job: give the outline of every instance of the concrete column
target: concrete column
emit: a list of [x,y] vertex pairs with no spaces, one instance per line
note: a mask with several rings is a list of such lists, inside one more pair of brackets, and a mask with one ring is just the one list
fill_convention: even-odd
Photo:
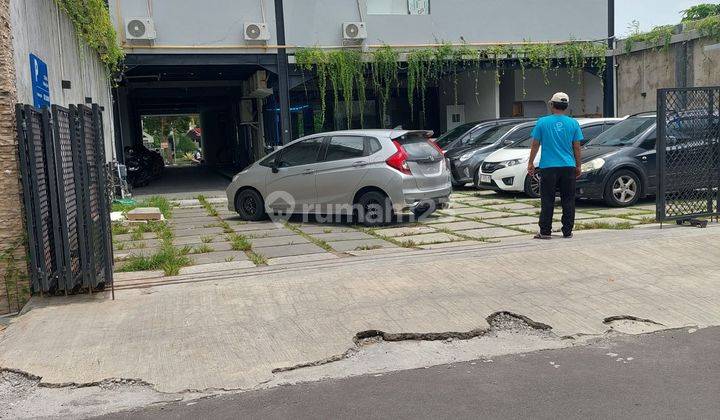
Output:
[[26,252],[24,238],[23,215],[24,208],[22,204],[18,162],[18,148],[14,107],[17,100],[15,70],[10,20],[10,0],[0,0],[0,188],[3,192],[3,200],[0,200],[0,269],[0,314],[12,313],[20,310],[29,297],[29,284],[27,274]]

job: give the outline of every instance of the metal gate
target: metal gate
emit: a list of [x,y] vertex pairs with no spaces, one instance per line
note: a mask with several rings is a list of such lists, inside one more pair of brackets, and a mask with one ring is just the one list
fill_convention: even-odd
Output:
[[98,105],[88,107],[81,105],[65,108],[57,106],[39,111],[28,105],[17,105],[17,114],[20,166],[23,186],[30,264],[32,290],[36,293],[72,293],[82,290],[99,290],[112,284],[112,252],[108,197],[106,193],[106,178],[101,109]]
[[676,220],[679,224],[686,221],[704,223],[697,218],[717,218],[720,214],[718,203],[718,190],[720,186],[720,87],[702,87],[700,88],[684,88],[662,89],[658,91],[657,155],[658,175],[657,215],[659,221]]

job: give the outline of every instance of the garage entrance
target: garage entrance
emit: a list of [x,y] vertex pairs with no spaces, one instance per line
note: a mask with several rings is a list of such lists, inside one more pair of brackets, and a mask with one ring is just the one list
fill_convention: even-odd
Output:
[[[212,191],[223,191],[233,174],[264,155],[265,146],[279,143],[279,134],[274,127],[274,113],[266,110],[278,101],[277,77],[274,71],[276,57],[267,55],[213,55],[131,54],[126,59],[127,68],[115,91],[116,105],[116,152],[123,161],[128,158],[128,148],[144,148],[160,155],[166,166],[164,175],[139,184],[134,191],[135,195],[162,194],[177,196]],[[197,151],[202,159],[194,159]]]

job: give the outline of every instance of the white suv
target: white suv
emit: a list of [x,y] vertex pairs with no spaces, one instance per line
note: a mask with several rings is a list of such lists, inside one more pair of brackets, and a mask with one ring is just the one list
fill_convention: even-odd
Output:
[[447,204],[452,189],[450,172],[441,150],[428,137],[433,133],[424,131],[390,130],[352,130],[315,134],[292,142],[255,163],[236,175],[226,191],[230,210],[235,211],[245,220],[261,220],[269,212],[354,215],[369,227],[389,222],[395,214],[409,210],[417,214],[426,214]]

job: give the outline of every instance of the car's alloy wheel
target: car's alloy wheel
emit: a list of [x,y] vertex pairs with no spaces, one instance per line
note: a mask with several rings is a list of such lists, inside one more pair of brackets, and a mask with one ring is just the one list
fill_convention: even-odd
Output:
[[527,175],[525,182],[525,187],[524,187],[526,195],[532,198],[540,198],[540,178],[539,173],[535,173],[533,176]]
[[363,194],[358,200],[360,214],[358,214],[359,220],[362,223],[367,227],[371,227],[380,226],[390,221],[392,210],[390,204],[389,198],[383,194],[377,191],[370,191]]
[[627,170],[623,170],[613,175],[607,185],[605,193],[605,201],[609,204],[615,206],[624,207],[633,205],[639,200],[642,189],[640,181],[636,174]]
[[264,203],[260,194],[253,190],[242,190],[237,196],[236,201],[236,210],[237,212],[243,220],[252,221],[257,221],[263,219],[265,216]]

